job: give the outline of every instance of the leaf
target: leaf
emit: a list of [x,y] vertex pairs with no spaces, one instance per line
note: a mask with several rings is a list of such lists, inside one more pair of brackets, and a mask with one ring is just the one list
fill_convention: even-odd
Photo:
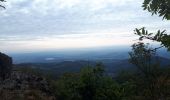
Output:
[[144,36],[142,36],[138,39],[141,41],[143,40]]

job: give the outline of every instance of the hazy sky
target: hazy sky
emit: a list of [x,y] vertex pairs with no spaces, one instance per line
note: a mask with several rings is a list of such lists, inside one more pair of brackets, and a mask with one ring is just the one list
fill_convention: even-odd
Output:
[[133,34],[133,30],[144,26],[151,30],[166,29],[168,30],[170,23],[162,20],[162,18],[155,16],[151,16],[151,14],[146,11],[143,11],[141,7],[143,0],[8,0],[4,5],[6,6],[6,10],[0,9],[1,16],[0,17],[0,48],[1,52],[18,52],[23,51],[23,52],[43,50],[68,49],[66,48],[83,48],[92,47],[122,45],[127,45],[132,44],[136,38]]

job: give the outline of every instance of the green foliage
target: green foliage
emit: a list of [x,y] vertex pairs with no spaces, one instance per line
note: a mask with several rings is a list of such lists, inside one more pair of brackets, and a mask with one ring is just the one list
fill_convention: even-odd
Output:
[[[137,66],[140,71],[142,71],[142,73],[144,73],[148,78],[148,74],[152,72],[152,71],[157,69],[157,64],[159,67],[159,61],[154,61],[154,56],[155,58],[156,51],[150,48],[149,49],[149,44],[147,45],[143,44],[145,43],[140,42],[139,43],[133,44],[132,47],[132,52],[129,53],[130,57],[130,62],[136,66]],[[156,64],[153,63],[157,62],[156,63]]]
[[42,74],[41,70],[37,68],[26,67],[24,66],[22,67],[14,67],[14,70],[22,72],[28,74],[32,74],[37,76],[41,76]]
[[[170,70],[160,68],[157,64],[156,66],[156,70],[154,64],[147,65],[146,69],[144,66],[144,68],[140,65],[138,65],[142,63],[139,63],[137,65],[141,66],[146,73],[147,71],[147,75],[144,73],[139,69],[138,68],[139,71],[134,70],[132,71],[123,71],[117,76],[112,77],[107,75],[104,71],[104,69],[101,64],[97,64],[96,66],[88,66],[83,68],[80,72],[76,73],[66,73],[58,79],[54,80],[53,78],[48,78],[52,80],[48,81],[50,85],[50,90],[55,95],[58,100],[158,100],[157,98],[161,99],[164,98],[163,100],[168,100],[167,98],[170,97],[170,89],[168,80],[170,79],[169,74]],[[146,53],[142,51],[143,50],[149,51],[148,50],[149,47],[144,45],[145,44],[139,44],[142,46],[137,46],[137,43],[136,45],[132,51],[132,57],[134,57],[138,60],[133,61],[139,61],[140,58],[147,55],[144,54]],[[23,72],[30,73],[38,73],[37,70],[27,68],[22,70]],[[143,54],[143,55],[139,54],[137,54],[141,52],[136,52],[136,51],[140,49]],[[147,59],[146,62],[142,62],[147,64]],[[147,70],[151,67],[150,71]],[[143,49],[139,48],[143,47]],[[134,53],[135,50],[136,53]],[[140,56],[135,56],[138,55]]]
[[20,67],[19,66],[15,66],[14,68],[13,66],[13,70],[23,72],[23,73],[35,75],[39,77],[44,77],[47,81],[51,82],[49,81],[56,79],[55,76],[56,75],[54,75],[49,71],[43,70],[39,68],[32,68],[28,66],[24,66]]
[[138,75],[135,76],[137,77],[134,81],[136,84],[136,86],[141,86],[136,88],[137,89],[138,95],[146,100],[159,100],[165,98],[166,98],[165,100],[170,96],[166,94],[170,92],[170,88],[167,87],[169,83],[169,78],[170,80],[169,74],[163,70],[162,69],[160,66],[159,61],[158,59],[155,59],[156,55],[155,57],[156,51],[150,48],[149,49],[149,45],[144,45],[144,43],[133,44],[132,52],[128,53],[130,54],[130,62],[136,66],[140,72]]
[[[141,42],[143,39],[147,39],[159,42],[161,42],[161,45],[167,48],[169,52],[170,50],[170,35],[167,34],[165,30],[163,31],[159,30],[155,33],[149,33],[148,30],[147,31],[144,27],[140,29],[138,29],[136,28],[134,32],[135,32],[135,34],[140,36],[139,39]],[[156,49],[158,49],[157,47]]]
[[[153,14],[157,14],[155,15],[159,14],[159,16],[163,16],[164,19],[170,20],[170,0],[144,0],[142,8],[143,6],[144,10],[147,10]],[[139,40],[142,41],[143,39],[147,39],[155,41],[161,42],[162,46],[161,47],[165,46],[168,50],[169,52],[170,50],[170,35],[166,33],[166,31],[165,30],[161,31],[159,30],[155,33],[149,33],[144,27],[140,29],[135,28],[137,29],[135,29],[135,34],[139,35],[140,36]],[[158,49],[160,48],[155,48]]]
[[[54,90],[56,90],[56,94],[58,98],[58,99],[63,100],[123,100],[124,97],[125,99],[125,89],[111,78],[112,77],[107,76],[104,74],[104,70],[101,66],[97,65],[95,66],[97,67],[90,67],[88,66],[84,68],[80,71],[80,73],[65,74],[58,80],[53,83]],[[126,85],[128,84],[124,84],[124,87],[125,85],[128,90],[130,88]]]
[[[0,4],[0,8],[4,8],[5,10],[5,7],[4,6]],[[5,2],[5,0],[0,0],[0,3]]]
[[[159,16],[163,16],[164,19],[170,20],[170,0],[144,0],[142,8],[143,6],[144,10],[147,10],[153,14],[157,14],[155,15],[159,14]],[[155,48],[155,50],[160,48],[164,46],[165,47],[169,50],[167,51],[170,51],[170,35],[165,32],[167,31],[163,30],[164,31],[159,30],[155,33],[149,33],[148,30],[147,31],[144,27],[140,29],[135,28],[137,29],[135,29],[135,34],[140,36],[139,39],[141,42],[143,39],[147,39],[155,41],[160,42],[162,46],[157,48]]]
[[164,19],[170,20],[170,0],[144,0],[142,8],[143,6],[144,10],[147,10],[153,14],[151,15],[158,14],[160,15],[158,16],[163,16],[163,20]]

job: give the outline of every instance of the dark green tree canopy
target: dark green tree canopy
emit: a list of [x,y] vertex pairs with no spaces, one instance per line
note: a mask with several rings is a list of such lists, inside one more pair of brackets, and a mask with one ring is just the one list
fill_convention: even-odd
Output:
[[170,20],[170,0],[144,0],[142,8],[143,6],[144,10],[147,10],[153,14],[151,15],[157,14],[155,15],[159,14],[159,16],[162,16],[164,20],[165,19]]

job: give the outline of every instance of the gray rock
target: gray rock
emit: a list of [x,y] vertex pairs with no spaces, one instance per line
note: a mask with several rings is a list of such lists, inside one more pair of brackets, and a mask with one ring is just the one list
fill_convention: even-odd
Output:
[[6,55],[2,53],[0,53],[0,80],[6,80],[4,79],[9,78],[12,70],[12,58],[7,55]]

